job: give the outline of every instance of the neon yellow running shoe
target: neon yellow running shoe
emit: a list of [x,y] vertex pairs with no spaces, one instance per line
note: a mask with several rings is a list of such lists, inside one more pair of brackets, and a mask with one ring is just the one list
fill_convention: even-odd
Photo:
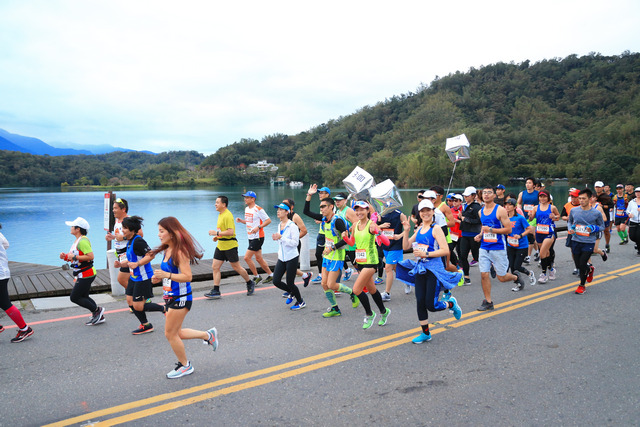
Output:
[[370,316],[365,316],[364,318],[363,329],[369,329],[372,325],[375,320],[376,316],[375,312]]
[[335,307],[330,307],[326,312],[321,315],[326,318],[341,316],[341,313],[338,307],[337,306]]
[[357,308],[360,304],[360,300],[359,299],[356,295],[352,293],[350,296],[351,297],[352,305],[353,308]]

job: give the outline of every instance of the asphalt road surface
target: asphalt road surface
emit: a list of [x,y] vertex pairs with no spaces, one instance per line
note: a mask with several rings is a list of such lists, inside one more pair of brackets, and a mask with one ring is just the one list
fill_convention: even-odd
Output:
[[225,281],[222,300],[209,301],[202,298],[212,282],[195,283],[194,304],[183,326],[198,329],[218,328],[220,347],[216,352],[198,340],[185,342],[187,353],[196,370],[191,376],[170,380],[165,375],[177,362],[163,334],[164,318],[160,313],[147,314],[156,331],[135,337],[130,332],[139,325],[123,301],[108,304],[105,324],[86,327],[87,311],[78,307],[46,311],[24,310],[25,318],[36,332],[31,339],[15,344],[8,342],[17,329],[3,312],[0,322],[8,329],[0,335],[1,426],[46,425],[204,425],[281,426],[318,425],[640,425],[640,355],[638,295],[640,261],[631,245],[618,247],[615,235],[609,260],[605,263],[595,256],[596,275],[584,296],[575,295],[576,279],[564,240],[558,240],[557,280],[513,293],[512,284],[493,281],[494,312],[475,312],[482,299],[478,268],[471,268],[472,285],[453,290],[464,311],[458,322],[446,311],[430,314],[433,341],[416,346],[409,341],[419,333],[413,293],[405,296],[402,283],[395,282],[388,307],[392,310],[387,326],[362,330],[363,308],[352,309],[347,295],[337,297],[343,316],[336,318],[321,318],[328,304],[318,284],[301,290],[308,306],[299,312],[289,311],[279,290],[271,286],[258,287],[254,296],[246,297],[244,285],[236,278]]

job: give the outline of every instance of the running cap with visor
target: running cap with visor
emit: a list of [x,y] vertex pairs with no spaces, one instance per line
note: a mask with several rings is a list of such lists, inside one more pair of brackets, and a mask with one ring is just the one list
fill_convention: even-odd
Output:
[[369,208],[369,204],[365,201],[360,200],[354,202],[353,206],[354,210],[356,207],[367,209]]
[[248,197],[257,198],[257,196],[255,192],[253,191],[248,191],[245,193],[241,195],[244,197]]
[[429,200],[423,200],[419,203],[418,207],[418,211],[420,211],[425,208],[434,209],[434,207],[433,203]]
[[601,181],[597,181],[596,183],[595,181],[594,187],[604,187],[604,183]]
[[73,226],[82,228],[86,230],[89,230],[90,226],[88,222],[88,221],[81,217],[77,217],[75,220],[71,221],[65,221],[66,226]]
[[477,193],[477,191],[475,187],[471,186],[467,187],[466,187],[462,195],[465,196],[469,196]]

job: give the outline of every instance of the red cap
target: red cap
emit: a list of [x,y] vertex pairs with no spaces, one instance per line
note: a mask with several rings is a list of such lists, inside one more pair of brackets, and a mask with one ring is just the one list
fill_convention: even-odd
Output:
[[575,189],[577,190],[574,190],[570,192],[570,196],[574,197],[578,197],[579,194],[579,190]]

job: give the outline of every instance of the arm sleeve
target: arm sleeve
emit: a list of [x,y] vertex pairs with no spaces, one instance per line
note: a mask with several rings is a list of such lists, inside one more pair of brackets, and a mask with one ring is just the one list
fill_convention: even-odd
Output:
[[[339,218],[339,219],[335,221],[335,227],[338,232],[342,233],[347,230],[346,224],[342,218]],[[345,239],[340,239],[336,244],[337,249],[341,248],[348,244],[343,240]]]
[[305,203],[303,213],[307,216],[311,217],[313,219],[318,220],[322,220],[323,216],[321,214],[313,212],[310,211],[310,201],[305,201]]
[[151,250],[147,243],[144,239],[140,238],[139,238],[137,239],[136,239],[133,245],[133,249],[134,253],[138,256],[143,257]]

